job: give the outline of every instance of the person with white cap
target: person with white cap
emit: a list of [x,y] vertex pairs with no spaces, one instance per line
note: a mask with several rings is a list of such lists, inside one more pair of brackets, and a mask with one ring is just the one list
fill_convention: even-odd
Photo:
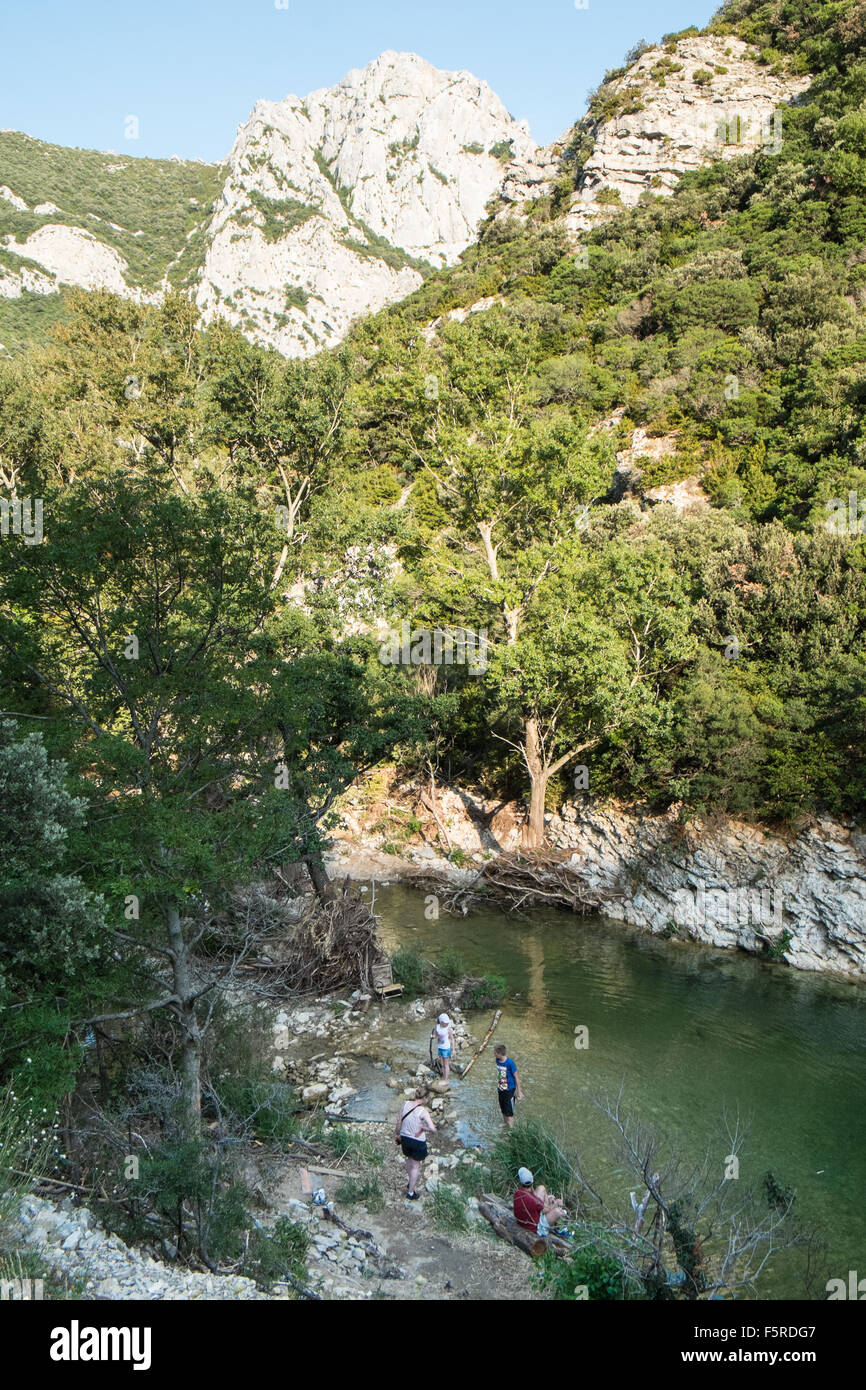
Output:
[[438,1020],[431,1034],[431,1038],[436,1040],[438,1055],[441,1060],[444,1082],[449,1083],[450,1060],[456,1043],[453,1025],[448,1014],[443,1012],[439,1016]]
[[514,1216],[520,1225],[542,1237],[547,1235],[563,1223],[566,1216],[565,1209],[560,1199],[548,1195],[546,1188],[540,1184],[533,1189],[534,1175],[528,1168],[522,1167],[518,1170],[518,1187],[514,1193],[513,1204]]

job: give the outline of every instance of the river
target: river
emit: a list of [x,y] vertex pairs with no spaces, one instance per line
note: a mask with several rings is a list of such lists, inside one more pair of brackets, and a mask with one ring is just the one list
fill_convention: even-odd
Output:
[[[604,1173],[625,1195],[637,1185],[614,1156],[610,1123],[593,1102],[594,1095],[615,1096],[622,1085],[625,1104],[671,1148],[697,1160],[708,1153],[721,1178],[729,1151],[726,1123],[748,1131],[740,1156],[739,1182],[759,1186],[767,1169],[798,1194],[800,1217],[821,1227],[827,1242],[828,1277],[866,1276],[866,988],[837,978],[808,975],[737,953],[655,938],[601,918],[540,911],[523,920],[489,908],[460,919],[425,920],[424,895],[400,885],[376,885],[375,905],[387,949],[410,945],[433,962],[448,947],[458,950],[470,974],[497,973],[507,980],[505,1012],[497,1035],[517,1063],[526,1096],[518,1115],[541,1117],[580,1155],[586,1172]],[[501,1131],[490,1047],[464,1083],[455,1082],[453,1104],[461,1139],[489,1145]],[[759,1290],[765,1297],[804,1296],[791,1271],[789,1254],[777,1255]],[[429,1022],[417,1028],[419,1056],[426,1054]],[[488,1014],[469,1016],[470,1027],[481,1037]],[[588,1031],[588,1048],[574,1047],[577,1027]]]

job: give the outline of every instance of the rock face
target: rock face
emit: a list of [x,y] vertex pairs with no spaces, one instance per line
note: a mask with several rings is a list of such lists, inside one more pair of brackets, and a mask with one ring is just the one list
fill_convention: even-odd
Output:
[[649,818],[614,809],[586,809],[566,803],[561,815],[548,818],[548,839],[557,848],[573,850],[573,868],[588,885],[605,890],[605,915],[654,932],[762,954],[771,951],[799,969],[832,971],[866,978],[866,836],[830,820],[820,821],[788,839],[734,820],[718,828],[677,824],[675,811]]
[[607,84],[606,93],[618,112],[591,125],[585,120],[548,149],[537,152],[524,169],[518,162],[507,169],[499,215],[522,214],[530,200],[551,192],[557,176],[564,171],[563,154],[581,130],[590,136],[594,147],[584,162],[566,216],[566,225],[576,235],[586,231],[604,209],[634,206],[644,192],[669,196],[684,173],[716,158],[732,158],[765,146],[775,150],[782,136],[780,105],[795,98],[811,84],[810,76],[775,77],[757,61],[756,52],[737,37],[683,37],[669,51],[659,46],[650,48],[620,77]]
[[18,1234],[21,1242],[38,1251],[57,1273],[80,1286],[82,1298],[105,1300],[261,1300],[283,1297],[276,1293],[268,1295],[259,1291],[253,1281],[243,1276],[203,1274],[156,1260],[139,1250],[128,1246],[116,1235],[107,1233],[85,1207],[75,1207],[69,1198],[56,1204],[32,1195],[22,1202],[18,1215]]
[[[184,244],[177,245],[162,289],[177,266],[185,265],[183,285],[192,285],[205,320],[222,315],[252,339],[290,356],[307,356],[344,338],[354,320],[404,298],[421,283],[421,267],[451,265],[474,239],[491,199],[498,194],[499,215],[522,214],[571,170],[566,153],[576,140],[591,141],[564,218],[577,240],[600,214],[636,203],[643,192],[670,194],[682,174],[713,158],[737,155],[782,138],[778,107],[808,87],[809,77],[773,77],[741,39],[693,36],[677,41],[673,51],[652,47],[605,89],[605,116],[593,124],[588,117],[547,149],[537,148],[523,122],[515,122],[486,83],[466,72],[442,72],[414,54],[386,52],[364,69],[351,71],[338,85],[301,97],[259,102],[237,136],[213,213],[192,198],[200,213]],[[72,226],[51,201],[34,202],[3,182],[0,199],[31,221],[24,234],[0,238],[0,298],[55,292],[62,283],[109,290],[136,299],[153,299],[155,285],[138,286],[124,256],[100,238],[100,217],[90,211],[87,228]],[[63,216],[32,231],[32,216]]]
[[206,318],[218,313],[289,356],[305,355],[341,340],[353,320],[407,295],[422,282],[414,261],[440,266],[454,263],[474,237],[488,201],[501,184],[505,156],[530,163],[536,147],[524,125],[514,122],[488,85],[466,72],[441,72],[414,54],[385,53],[363,70],[352,70],[338,86],[278,102],[260,101],[239,134],[230,158],[230,171],[213,221],[198,299]]
[[[22,244],[10,239],[7,243],[7,251],[40,265],[57,284],[77,285],[85,289],[105,289],[125,297],[138,297],[126,280],[127,265],[122,256],[113,248],[100,241],[96,236],[82,229],[61,224],[48,224],[31,233]],[[23,287],[32,289],[35,285],[26,283],[24,270],[21,277]]]
[[[558,814],[546,815],[546,841],[549,849],[571,852],[571,870],[604,900],[603,914],[650,932],[763,954],[774,953],[796,968],[866,978],[866,835],[833,820],[821,820],[788,837],[734,819],[707,826],[698,819],[680,825],[676,806],[664,814],[649,816],[636,807],[604,806],[578,800],[564,802]],[[485,854],[518,851],[525,817],[519,804],[487,801],[467,791],[443,787],[437,790],[438,814],[452,846],[459,846],[476,864],[461,871],[430,843],[406,848],[404,863],[376,851],[383,838],[370,831],[335,832],[333,870],[345,876],[417,879],[418,867],[460,886],[472,880]],[[419,814],[419,793],[409,788],[405,804]],[[425,832],[432,841],[438,828],[431,823]]]

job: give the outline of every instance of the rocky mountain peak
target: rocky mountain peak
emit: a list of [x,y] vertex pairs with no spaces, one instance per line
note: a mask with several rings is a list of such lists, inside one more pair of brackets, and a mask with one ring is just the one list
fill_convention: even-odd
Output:
[[735,36],[689,35],[671,43],[647,47],[623,73],[600,87],[587,115],[553,145],[538,151],[525,167],[516,159],[506,170],[499,215],[523,215],[531,201],[552,191],[555,179],[569,168],[569,151],[575,152],[579,167],[577,185],[566,215],[566,225],[576,234],[586,231],[603,211],[636,205],[642,194],[670,195],[684,173],[713,159],[732,158],[765,146],[775,149],[781,139],[780,105],[795,99],[811,84],[811,76],[773,75],[752,47]]
[[406,295],[421,282],[420,264],[452,265],[474,237],[488,202],[502,181],[505,160],[530,161],[536,148],[524,123],[516,123],[486,83],[467,72],[442,72],[415,54],[388,51],[363,68],[350,71],[336,86],[276,102],[260,101],[237,135],[204,266],[198,300],[207,317],[218,312],[289,355],[302,355],[342,339],[352,320]]

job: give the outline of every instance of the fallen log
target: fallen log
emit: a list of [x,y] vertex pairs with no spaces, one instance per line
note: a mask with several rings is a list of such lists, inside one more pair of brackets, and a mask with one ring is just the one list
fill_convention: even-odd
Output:
[[465,1078],[477,1059],[485,1049],[489,1042],[500,1020],[502,1013],[502,1009],[497,1009],[494,1015],[490,1026],[481,1043],[465,1068],[460,1072],[461,1078]]
[[487,1194],[479,1202],[479,1211],[501,1237],[533,1256],[541,1255],[550,1249],[561,1255],[570,1253],[573,1249],[568,1240],[551,1232],[547,1237],[538,1236],[537,1232],[532,1232],[518,1222],[512,1212],[500,1198]]
[[500,1237],[533,1257],[542,1256],[548,1248],[546,1240],[519,1224],[516,1219],[503,1208],[488,1200],[480,1200],[478,1208],[481,1213]]

